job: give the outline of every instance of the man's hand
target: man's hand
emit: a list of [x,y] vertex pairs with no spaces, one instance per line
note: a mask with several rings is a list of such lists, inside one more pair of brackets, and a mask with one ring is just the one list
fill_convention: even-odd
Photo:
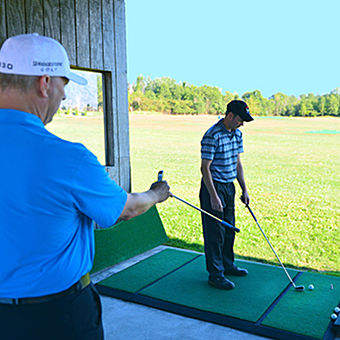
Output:
[[161,202],[165,201],[170,195],[169,187],[166,181],[160,181],[152,184],[149,190],[144,192],[138,193],[129,193],[123,211],[120,216],[118,220],[128,220],[145,212],[149,209],[154,205]]
[[212,196],[210,200],[212,208],[212,209],[218,211],[223,212],[223,206],[221,201],[219,197],[217,196],[213,196],[213,198]]
[[151,190],[157,195],[157,199],[158,203],[162,202],[169,198],[171,194],[169,190],[170,188],[166,181],[157,181],[151,185],[150,190]]
[[249,195],[247,191],[243,191],[243,192],[240,198],[242,202],[246,205],[249,205],[250,201],[250,199]]

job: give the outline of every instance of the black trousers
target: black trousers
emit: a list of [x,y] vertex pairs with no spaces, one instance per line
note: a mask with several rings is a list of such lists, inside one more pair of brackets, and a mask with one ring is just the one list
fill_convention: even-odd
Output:
[[[206,262],[206,267],[210,277],[224,277],[224,270],[233,266],[234,260],[234,248],[235,232],[224,226],[216,220],[202,213],[201,215],[202,219],[204,242],[204,246]],[[214,181],[214,185],[217,193],[222,202],[223,208],[223,213],[212,209],[210,201],[210,196],[203,180],[201,181],[200,200],[201,208],[229,223],[235,226],[235,187],[233,183],[222,183]]]
[[92,283],[80,291],[43,303],[14,305],[4,304],[0,304],[0,339],[5,340],[104,340],[101,313],[101,304],[99,296]]

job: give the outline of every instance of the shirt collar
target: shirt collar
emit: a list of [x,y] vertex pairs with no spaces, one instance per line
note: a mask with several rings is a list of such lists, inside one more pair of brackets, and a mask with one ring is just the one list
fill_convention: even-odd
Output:
[[235,136],[236,132],[236,130],[230,130],[226,129],[225,124],[224,126],[223,122],[224,118],[220,119],[218,123],[217,123],[223,133],[224,133],[231,139]]
[[40,127],[44,127],[44,125],[40,118],[33,114],[27,112],[10,109],[1,109],[0,107],[0,122],[7,123],[28,124],[35,125]]

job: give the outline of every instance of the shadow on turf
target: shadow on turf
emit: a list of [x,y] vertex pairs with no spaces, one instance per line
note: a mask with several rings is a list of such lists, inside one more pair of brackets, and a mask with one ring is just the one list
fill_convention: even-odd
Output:
[[[200,244],[196,243],[189,243],[177,238],[170,238],[166,245],[178,248],[191,250],[204,253],[204,246]],[[297,270],[307,271],[336,276],[340,277],[340,271],[318,271],[313,268],[309,267],[298,267],[288,263],[284,263],[285,267]],[[236,258],[251,261],[278,266],[278,262],[274,261],[269,261],[265,259],[247,256],[242,256],[235,253]]]

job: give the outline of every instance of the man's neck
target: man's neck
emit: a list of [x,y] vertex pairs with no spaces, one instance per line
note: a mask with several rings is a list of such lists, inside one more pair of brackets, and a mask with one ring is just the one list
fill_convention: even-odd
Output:
[[16,110],[26,112],[35,115],[39,118],[44,122],[44,116],[42,113],[42,108],[38,101],[33,99],[33,95],[30,91],[26,92],[21,91],[17,89],[10,88],[4,91],[0,91],[0,108]]
[[230,127],[228,118],[226,116],[223,120],[223,124],[228,131],[231,131],[231,127]]

